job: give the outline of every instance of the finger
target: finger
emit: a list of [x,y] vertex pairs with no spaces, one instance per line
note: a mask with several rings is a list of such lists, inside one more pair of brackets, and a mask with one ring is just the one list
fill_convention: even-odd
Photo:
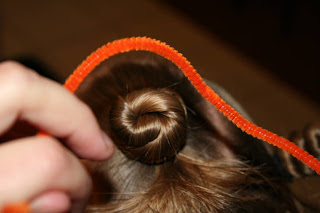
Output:
[[49,191],[51,192],[46,192],[38,197],[32,200],[31,206],[30,207],[33,213],[50,213],[67,212],[71,207],[71,203],[70,199],[66,194],[66,193],[59,191]]
[[40,194],[44,193],[49,189],[60,191],[68,195],[72,202],[72,210],[75,212],[81,212],[85,206],[91,189],[91,181],[85,169],[78,159],[67,149],[61,145],[58,141],[51,137],[45,136],[35,136],[13,141],[0,145],[0,181],[1,185],[0,190],[0,209],[3,204],[20,202],[26,200],[31,201]]
[[16,119],[22,119],[27,121],[39,128],[56,137],[67,139],[66,140],[67,145],[77,154],[82,157],[98,160],[104,160],[109,158],[113,152],[113,145],[109,137],[102,133],[96,120],[91,110],[82,102],[60,85],[50,80],[40,76],[34,72],[21,65],[14,62],[5,62],[0,64],[0,101],[1,105],[0,112],[0,134],[7,130],[14,123]]

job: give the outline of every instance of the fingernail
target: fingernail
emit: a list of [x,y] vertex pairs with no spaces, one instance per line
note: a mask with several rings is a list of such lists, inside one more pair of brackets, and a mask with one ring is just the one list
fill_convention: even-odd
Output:
[[71,202],[69,197],[65,193],[58,191],[53,191],[44,194],[38,197],[33,200],[30,206],[31,211],[37,213],[47,213],[60,212],[64,212],[68,211],[71,207]]
[[111,157],[113,155],[114,149],[114,144],[109,136],[103,131],[102,132],[102,137],[107,147],[108,156]]

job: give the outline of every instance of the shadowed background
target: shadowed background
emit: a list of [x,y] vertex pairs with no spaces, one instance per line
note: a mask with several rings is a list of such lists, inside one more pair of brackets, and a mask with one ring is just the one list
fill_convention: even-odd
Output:
[[211,1],[209,6],[207,1],[180,1],[171,0],[155,1],[141,0],[133,1],[129,0],[61,1],[44,1],[2,0],[0,4],[0,60],[15,59],[45,75],[62,83],[85,57],[100,46],[112,40],[130,36],[150,36],[164,41],[184,54],[192,63],[201,75],[219,84],[232,94],[243,106],[258,125],[285,136],[292,130],[300,130],[309,122],[316,121],[320,119],[319,76],[320,67],[319,56],[320,21],[319,14],[319,2],[310,0],[302,1],[281,1],[265,0],[257,1],[243,0]]

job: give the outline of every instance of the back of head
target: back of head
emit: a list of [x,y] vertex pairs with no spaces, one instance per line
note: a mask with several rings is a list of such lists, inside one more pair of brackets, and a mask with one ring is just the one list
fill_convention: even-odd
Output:
[[[94,191],[88,212],[236,212],[283,212],[291,209],[292,200],[289,196],[283,199],[287,194],[286,188],[281,188],[276,181],[272,186],[261,175],[276,174],[271,172],[264,173],[240,161],[236,151],[241,144],[239,140],[252,140],[236,129],[219,113],[214,111],[213,115],[216,122],[214,126],[206,116],[206,101],[200,97],[188,81],[174,65],[154,55],[141,56],[126,56],[115,58],[97,68],[78,90],[77,95],[89,105],[97,117],[101,126],[112,138],[117,147],[115,154],[108,162],[86,162],[94,180]],[[221,133],[220,129],[226,129],[227,135]],[[257,152],[267,155],[264,149]],[[249,151],[245,148],[243,154]]]

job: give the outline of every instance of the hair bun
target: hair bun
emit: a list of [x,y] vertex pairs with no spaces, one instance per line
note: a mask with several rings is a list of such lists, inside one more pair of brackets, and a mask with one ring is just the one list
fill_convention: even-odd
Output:
[[111,128],[115,137],[113,139],[121,151],[126,154],[129,158],[135,159],[148,164],[161,163],[171,158],[176,155],[185,143],[187,126],[186,115],[186,108],[180,96],[174,91],[167,89],[144,89],[130,92],[124,97],[120,97],[113,104],[110,114],[110,120]]

